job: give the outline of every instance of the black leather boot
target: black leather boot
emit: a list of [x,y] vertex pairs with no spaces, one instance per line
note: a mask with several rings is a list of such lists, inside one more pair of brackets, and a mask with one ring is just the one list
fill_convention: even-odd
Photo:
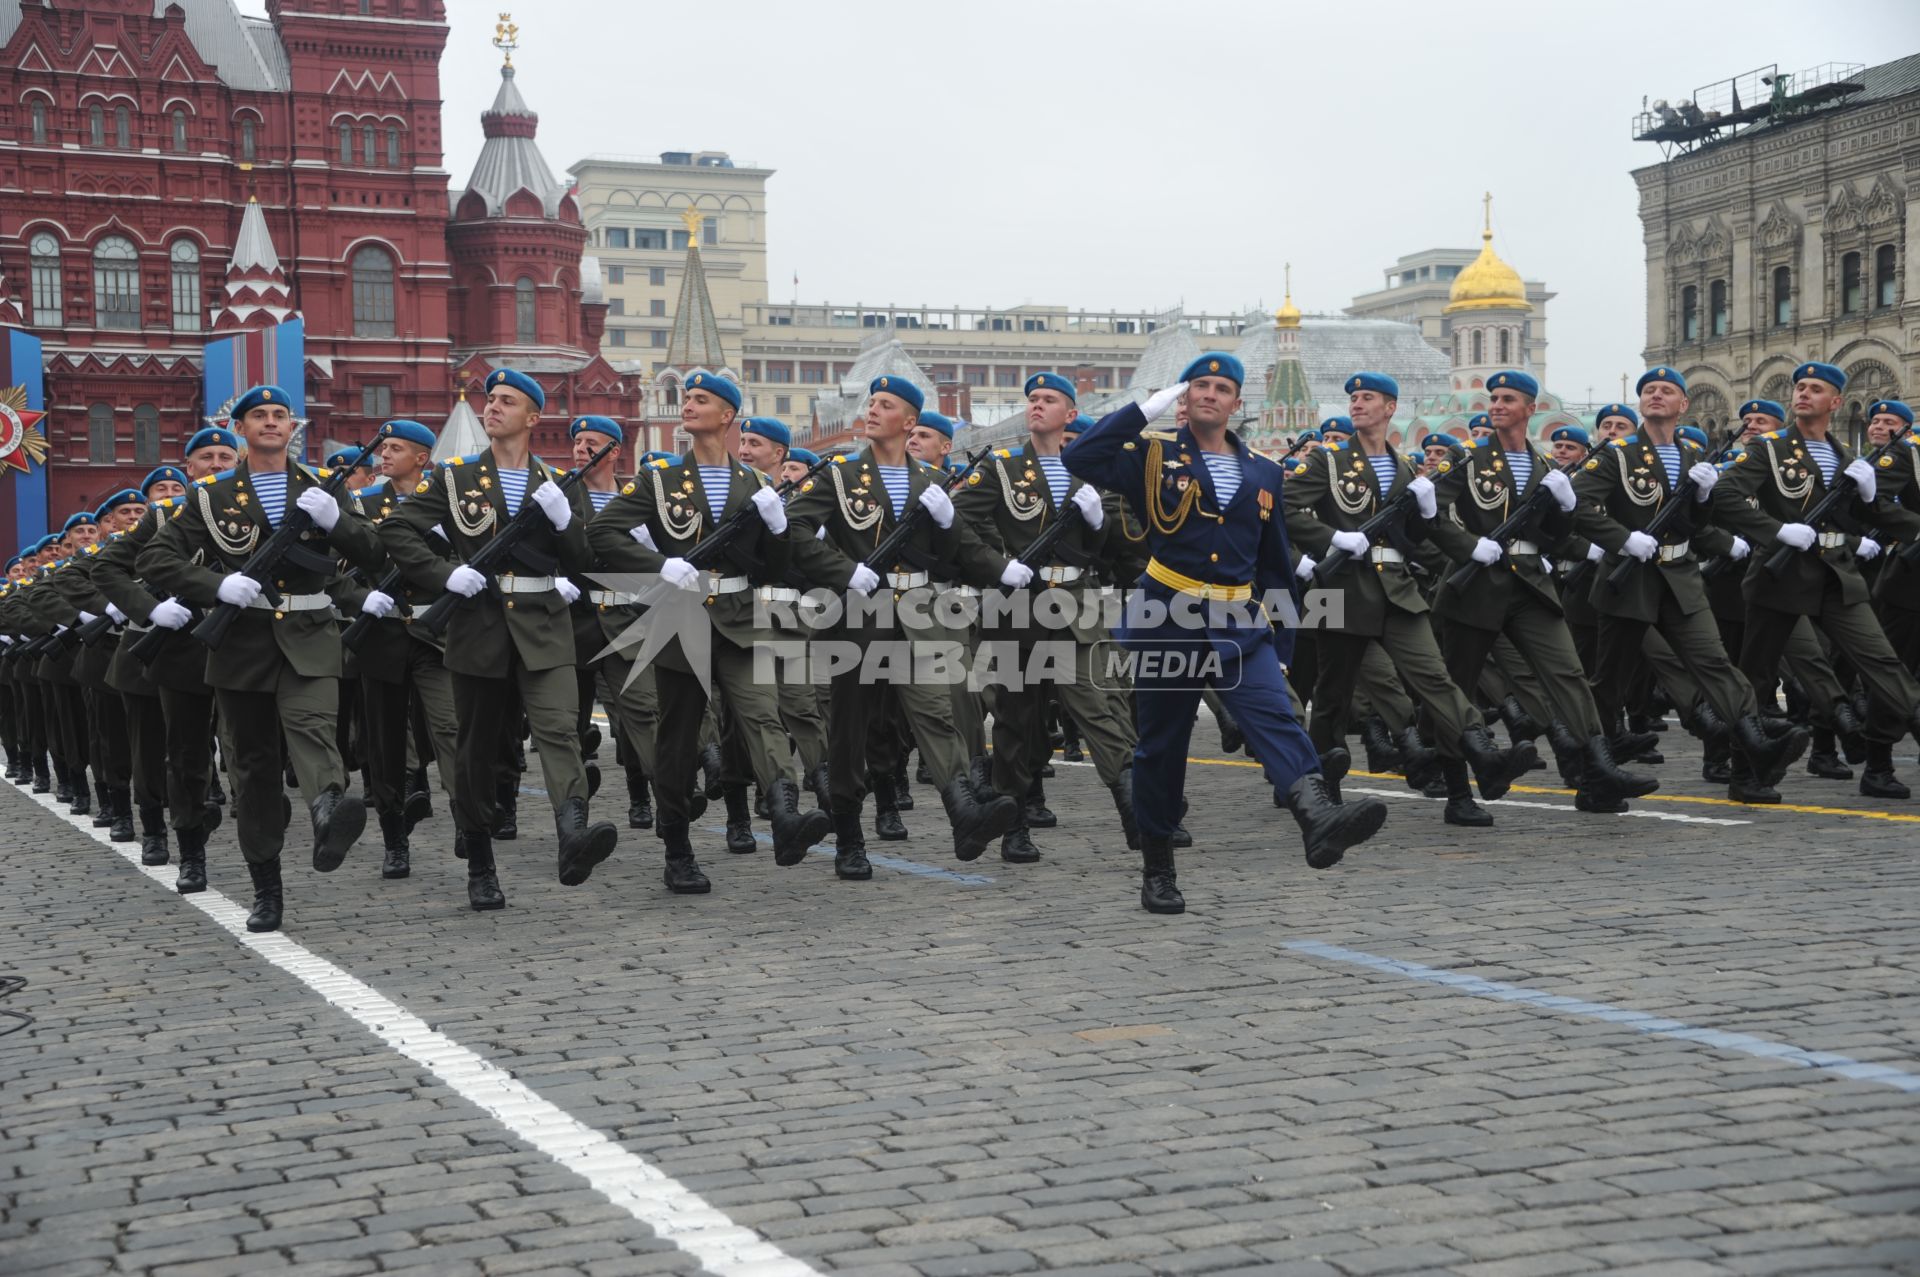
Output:
[[[1351,757],[1348,749],[1343,745],[1335,745],[1319,756],[1322,777],[1329,797],[1334,803],[1342,802],[1340,784],[1350,770]],[[1275,806],[1284,806],[1281,796],[1276,793]]]
[[583,760],[596,756],[604,738],[598,725],[590,723],[581,739],[580,750]]
[[393,813],[379,813],[379,820],[383,841],[382,878],[390,880],[404,879],[410,876],[410,847],[405,812]]
[[1190,832],[1185,829],[1183,821],[1189,809],[1188,801],[1183,796],[1181,807],[1181,819],[1176,824],[1170,839],[1171,846],[1176,849],[1190,848],[1195,844]]
[[563,801],[556,810],[555,821],[558,843],[558,877],[563,885],[576,886],[587,882],[594,867],[609,857],[617,844],[618,832],[609,822],[588,823],[588,802],[577,798]]
[[684,827],[670,829],[665,827],[660,830],[665,850],[663,882],[673,894],[705,894],[711,891],[711,883],[698,864],[690,844],[688,830]]
[[1904,800],[1911,797],[1909,787],[1897,779],[1892,758],[1892,745],[1888,743],[1869,741],[1867,747],[1867,762],[1858,787],[1862,796]]
[[1781,721],[1778,727],[1770,725],[1755,713],[1742,718],[1734,727],[1734,739],[1751,769],[1751,778],[1760,788],[1771,789],[1785,774],[1788,768],[1805,752],[1811,736],[1806,728]]
[[209,772],[209,785],[207,801],[224,808],[228,801],[228,797],[221,785],[219,777],[219,770],[215,768]]
[[1589,793],[1603,806],[1611,807],[1611,801],[1640,797],[1659,789],[1658,778],[1627,773],[1620,768],[1611,754],[1608,740],[1603,732],[1589,738],[1586,753],[1586,765],[1580,788]]
[[414,827],[432,815],[432,804],[427,772],[424,767],[414,769],[409,775],[407,791],[403,801],[403,812],[406,824],[406,832],[410,835]]
[[1440,779],[1439,755],[1435,750],[1424,744],[1417,726],[1409,726],[1402,735],[1403,775],[1409,787],[1415,790],[1422,790]]
[[812,847],[822,842],[832,828],[832,820],[827,812],[814,807],[801,810],[798,787],[792,779],[781,775],[774,781],[769,800],[776,863],[783,865],[795,864],[804,859]]
[[258,863],[249,861],[248,866],[255,893],[253,909],[246,920],[246,929],[251,932],[272,932],[280,929],[283,913],[283,892],[280,860],[277,856],[270,860]]
[[1735,750],[1731,758],[1728,797],[1733,802],[1756,805],[1767,805],[1778,804],[1782,799],[1773,785],[1755,775],[1752,765],[1741,750]]
[[1000,850],[1001,860],[1011,863],[1032,863],[1040,860],[1041,854],[1031,839],[1029,830],[1022,824],[1018,824],[1002,837]]
[[205,829],[179,830],[177,834],[180,848],[180,862],[175,888],[179,894],[193,894],[207,889],[206,851],[207,833]]
[[1709,783],[1726,784],[1731,781],[1731,730],[1719,739],[1707,739],[1704,744],[1702,778]]
[[655,820],[647,776],[636,768],[629,768],[627,772],[629,803],[628,822],[630,828],[645,829],[653,827]]
[[725,843],[728,852],[734,854],[752,854],[757,848],[757,843],[752,827],[746,790],[745,786],[728,785],[723,793],[726,810]]
[[832,808],[830,784],[830,771],[828,763],[822,762],[816,766],[808,780],[809,789],[819,809],[830,814]]
[[1500,717],[1508,728],[1510,739],[1517,743],[1522,740],[1533,741],[1545,734],[1545,730],[1540,723],[1529,715],[1520,704],[1515,696],[1509,695],[1504,699],[1500,708]]
[[1011,797],[999,796],[986,804],[976,800],[968,783],[963,778],[954,778],[942,789],[942,799],[953,831],[955,856],[962,861],[976,860],[991,842],[1009,832],[1020,821],[1020,807]]
[[721,798],[724,788],[724,764],[721,749],[716,742],[702,748],[699,757],[699,764],[704,776],[704,796],[710,801]]
[[141,864],[151,866],[166,865],[170,859],[167,830],[164,818],[164,808],[158,805],[142,804],[139,811],[142,837]]
[[755,815],[758,819],[771,821],[772,811],[768,796],[762,788],[756,783],[753,790],[754,794],[753,809]]
[[966,775],[969,786],[978,802],[989,802],[999,795],[992,782],[990,760],[982,754],[970,760]]
[[1587,765],[1587,751],[1580,741],[1566,725],[1556,720],[1549,725],[1546,735],[1553,754],[1560,781],[1563,787],[1569,789],[1578,789],[1581,777]]
[[43,757],[39,762],[38,769],[34,772],[31,793],[42,794],[53,792],[52,778],[46,761]]
[[874,798],[876,810],[874,825],[874,833],[881,841],[900,841],[908,838],[908,832],[898,812],[891,776],[879,773],[869,773],[869,789]]
[[338,786],[328,786],[315,801],[310,812],[314,839],[312,865],[317,872],[331,872],[341,864],[348,850],[364,831],[366,820],[365,805],[358,796],[343,795]]
[[839,878],[850,881],[864,881],[872,878],[872,869],[865,850],[862,816],[859,804],[837,810],[831,815],[836,840],[835,871]]
[[[1244,734],[1233,715],[1221,704],[1216,711],[1222,751],[1227,754],[1239,753],[1244,747],[1245,743]],[[1069,756],[1063,753],[1063,758],[1073,761]]]
[[1484,725],[1474,725],[1463,732],[1459,744],[1461,751],[1474,773],[1474,778],[1482,798],[1495,801],[1507,793],[1513,781],[1527,772],[1537,758],[1537,752],[1530,741],[1517,741],[1505,750],[1497,749]]
[[92,828],[112,828],[115,819],[114,791],[102,781],[96,780],[93,786],[94,812],[91,822]]
[[602,780],[602,773],[596,762],[587,762],[582,765],[586,781],[587,795],[589,800],[596,796],[601,786]]
[[1036,775],[1030,785],[1025,797],[1023,819],[1028,828],[1052,828],[1058,825],[1058,817],[1047,805],[1043,779]]
[[458,838],[464,844],[468,875],[468,894],[470,908],[476,911],[491,911],[504,909],[507,903],[498,879],[491,837],[487,832],[462,832]]
[[511,778],[495,783],[496,816],[490,835],[491,841],[508,841],[517,840],[517,812],[518,784],[516,779]]
[[1447,798],[1443,818],[1446,824],[1472,828],[1491,827],[1494,823],[1494,817],[1474,801],[1466,762],[1454,759],[1442,759],[1442,769],[1447,787]]
[[[1063,762],[1080,763],[1085,761],[1085,755],[1076,728],[1068,724],[1063,724],[1063,735],[1061,747],[1061,757]],[[1229,746],[1224,743],[1226,738],[1223,732],[1223,748],[1232,753],[1239,748],[1238,744]]]
[[1711,742],[1716,741],[1725,742],[1731,739],[1731,728],[1710,703],[1703,700],[1695,705],[1693,712],[1693,728],[1703,741]]
[[904,756],[891,777],[896,811],[912,811],[916,805],[907,774]]
[[1118,779],[1110,788],[1127,847],[1132,850],[1139,850],[1142,846],[1133,807],[1133,785],[1131,767],[1121,771]]
[[915,771],[915,779],[917,783],[929,785],[933,784],[933,779],[923,754],[918,759]]
[[136,841],[130,787],[116,787],[106,792],[112,807],[109,840],[118,844]]
[[1819,778],[1837,780],[1849,780],[1853,778],[1853,771],[1841,762],[1834,733],[1831,729],[1816,727],[1811,729],[1806,769],[1809,774]]
[[88,787],[86,770],[82,768],[74,771],[69,779],[70,790],[69,803],[70,813],[76,815],[87,815],[92,810],[91,797]]
[[1351,803],[1332,803],[1320,775],[1310,774],[1298,779],[1288,792],[1288,806],[1302,831],[1305,857],[1310,867],[1324,870],[1339,862],[1348,849],[1371,838],[1385,822],[1387,809],[1383,800],[1361,796]]
[[1396,744],[1383,719],[1377,714],[1369,714],[1362,725],[1362,739],[1365,751],[1366,770],[1378,774],[1398,772],[1405,766],[1405,756]]
[[1142,843],[1143,874],[1142,878],[1141,905],[1145,911],[1157,914],[1179,914],[1184,912],[1185,901],[1178,889],[1173,849],[1169,839],[1143,834]]

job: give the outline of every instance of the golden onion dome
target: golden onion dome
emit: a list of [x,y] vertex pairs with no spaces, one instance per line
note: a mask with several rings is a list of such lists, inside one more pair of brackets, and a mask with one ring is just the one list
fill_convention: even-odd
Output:
[[1483,231],[1483,246],[1477,258],[1457,275],[1451,287],[1449,301],[1443,313],[1451,314],[1463,311],[1502,309],[1531,310],[1526,298],[1524,282],[1518,273],[1493,251],[1490,223],[1490,195],[1488,195],[1488,222]]
[[1275,327],[1285,329],[1299,329],[1301,321],[1301,311],[1291,302],[1290,287],[1290,262],[1286,266],[1286,286],[1284,303],[1275,313]]

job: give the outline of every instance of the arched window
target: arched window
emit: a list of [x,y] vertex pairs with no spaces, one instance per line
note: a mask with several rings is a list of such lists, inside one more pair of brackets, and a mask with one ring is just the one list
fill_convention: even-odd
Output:
[[1684,286],[1681,295],[1681,319],[1682,341],[1698,341],[1700,336],[1699,319],[1699,303],[1697,286]]
[[1481,330],[1476,329],[1470,334],[1471,354],[1470,364],[1477,367],[1484,362],[1484,352],[1483,335]]
[[1464,362],[1464,333],[1456,332],[1454,336],[1454,362],[1458,365]]
[[187,116],[183,109],[176,108],[171,114],[172,149],[175,153],[185,153],[187,149]]
[[1509,330],[1501,329],[1498,334],[1498,362],[1504,364],[1510,361],[1510,335]]
[[248,116],[240,121],[240,161],[246,163],[252,163],[256,160],[257,144],[257,122]]
[[1723,279],[1710,282],[1709,292],[1710,331],[1713,336],[1718,337],[1728,335],[1730,324],[1730,312],[1727,285]]
[[30,248],[32,316],[34,324],[41,327],[60,327],[63,323],[60,247],[55,237],[48,232],[40,232],[31,237]]
[[105,138],[104,109],[98,104],[94,104],[88,110],[89,132],[89,145],[99,149],[105,146]]
[[130,110],[124,105],[115,107],[114,119],[115,127],[115,146],[120,149],[131,149]]
[[339,162],[343,165],[351,165],[353,161],[353,129],[350,123],[343,122],[339,127]]
[[1896,280],[1895,276],[1896,250],[1892,244],[1879,246],[1875,253],[1874,281],[1876,305],[1881,308],[1893,307],[1896,299]]
[[33,143],[37,145],[45,145],[48,140],[47,104],[42,100],[35,99],[30,104],[31,122],[31,135]]
[[536,339],[537,326],[535,285],[529,277],[522,276],[515,282],[515,339],[517,344],[532,344]]
[[1864,281],[1862,271],[1862,255],[1856,251],[1842,255],[1840,273],[1841,310],[1843,314],[1857,314],[1864,308]]
[[186,238],[175,240],[170,250],[172,322],[173,330],[183,332],[198,332],[202,326],[201,285],[201,255],[196,242]]
[[158,408],[151,404],[140,404],[134,408],[134,464],[145,466],[157,466],[160,462],[160,434]]
[[376,129],[370,122],[362,127],[362,153],[363,163],[370,168],[378,164],[378,152],[376,142]]
[[356,337],[392,337],[395,332],[395,273],[393,259],[387,251],[378,246],[368,245],[356,250],[351,261],[353,318],[353,332]]
[[1773,317],[1774,326],[1791,326],[1793,319],[1792,273],[1788,266],[1776,267],[1772,273]]
[[88,461],[93,464],[112,465],[115,460],[115,450],[113,408],[110,403],[96,402],[88,408]]
[[140,327],[138,253],[132,241],[120,236],[110,236],[100,240],[93,250],[95,307],[95,325],[100,328],[136,330]]
[[401,166],[400,137],[400,131],[397,127],[389,126],[386,131],[387,165],[391,168],[397,168]]

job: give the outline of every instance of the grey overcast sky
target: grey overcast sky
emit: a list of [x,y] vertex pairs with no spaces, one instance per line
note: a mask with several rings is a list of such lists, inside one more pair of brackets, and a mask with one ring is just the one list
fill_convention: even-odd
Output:
[[[1552,291],[1548,387],[1572,400],[1614,396],[1645,342],[1644,264],[1632,168],[1659,161],[1659,148],[1630,138],[1643,96],[1681,101],[1699,85],[1772,63],[1790,71],[1832,61],[1874,64],[1920,51],[1920,5],[1911,0],[1569,3],[1293,3],[1288,0],[964,0],[733,0],[710,6],[607,0],[546,0],[518,6],[517,84],[540,117],[539,145],[557,175],[584,154],[713,149],[777,171],[767,187],[772,297],[818,301],[979,306],[1026,304],[1223,312],[1280,302],[1283,261],[1294,263],[1294,300],[1306,311],[1338,312],[1401,255],[1436,246],[1478,246],[1482,191],[1492,190],[1496,251]],[[452,31],[441,69],[448,171],[463,185],[481,143],[478,117],[497,89],[494,21],[513,0],[448,0]]]

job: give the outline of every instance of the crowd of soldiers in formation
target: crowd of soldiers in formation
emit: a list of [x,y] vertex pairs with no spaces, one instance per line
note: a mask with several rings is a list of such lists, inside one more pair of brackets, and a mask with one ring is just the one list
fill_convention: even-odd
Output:
[[[624,775],[627,828],[653,831],[672,893],[711,890],[695,849],[709,802],[724,802],[724,850],[755,854],[764,822],[776,863],[797,866],[830,834],[837,877],[868,880],[866,799],[878,840],[905,840],[917,782],[938,794],[956,857],[1039,861],[1053,757],[1090,763],[1114,803],[1113,833],[1139,854],[1142,907],[1180,913],[1187,741],[1204,700],[1229,751],[1245,750],[1299,826],[1308,864],[1325,869],[1386,824],[1384,803],[1339,790],[1358,735],[1368,772],[1401,775],[1455,826],[1492,827],[1486,807],[1550,755],[1578,811],[1608,815],[1655,789],[1667,714],[1704,743],[1703,776],[1739,803],[1778,803],[1784,779],[1858,780],[1863,796],[1907,799],[1892,758],[1920,703],[1920,456],[1905,403],[1874,403],[1862,456],[1831,432],[1845,375],[1817,361],[1796,370],[1791,404],[1752,400],[1724,440],[1688,426],[1685,378],[1659,367],[1586,427],[1530,435],[1537,385],[1524,371],[1496,374],[1468,439],[1432,434],[1407,454],[1388,443],[1399,388],[1378,371],[1351,377],[1348,409],[1274,460],[1239,440],[1241,365],[1214,352],[1170,386],[1097,422],[1079,412],[1072,381],[1046,372],[1029,379],[1026,443],[960,458],[954,426],[898,378],[873,381],[859,448],[821,459],[772,418],[742,416],[740,388],[713,372],[688,377],[681,411],[689,452],[626,457],[621,426],[601,416],[573,420],[574,468],[552,469],[529,452],[544,393],[511,368],[488,376],[484,452],[434,464],[432,431],[401,420],[327,469],[289,461],[294,422],[284,390],[257,386],[170,464],[17,554],[0,589],[0,737],[9,781],[56,799],[156,866],[177,858],[180,893],[208,888],[207,837],[230,814],[253,887],[252,931],[278,929],[285,908],[281,853],[299,792],[318,872],[340,867],[375,811],[384,879],[409,876],[415,826],[446,800],[473,910],[503,909],[500,844],[520,843],[522,772],[535,759],[553,815],[558,878],[580,885],[618,844],[616,824],[590,817],[605,758]],[[778,639],[879,644],[903,638],[897,614],[797,632],[782,605],[817,589],[875,595],[1059,591],[1205,605],[1206,617],[1176,633],[1166,615],[1005,635],[962,620],[913,640],[1068,644],[1065,672],[1008,686],[755,669],[754,650]],[[712,629],[704,678],[677,639],[639,666],[627,635],[648,608],[636,576],[698,597]],[[1215,658],[1204,674],[1099,678],[1093,654],[1114,639],[1136,655],[1196,642]]]

